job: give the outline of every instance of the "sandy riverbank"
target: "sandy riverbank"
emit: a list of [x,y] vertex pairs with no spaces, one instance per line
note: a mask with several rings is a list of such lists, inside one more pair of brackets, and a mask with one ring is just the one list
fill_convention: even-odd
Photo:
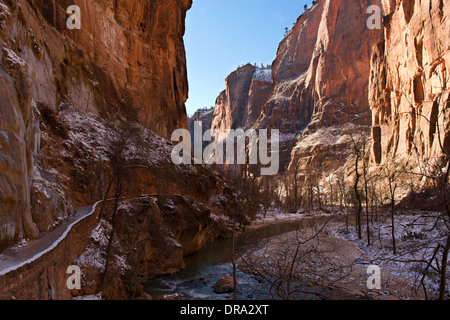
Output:
[[[374,263],[371,255],[367,254],[368,250],[361,250],[359,244],[341,237],[339,233],[346,229],[342,218],[336,217],[329,221],[326,227],[313,239],[300,246],[295,269],[295,276],[309,287],[322,287],[332,289],[327,291],[336,292],[336,296],[346,299],[381,299],[386,300],[409,299],[424,299],[421,290],[417,292],[413,287],[414,279],[409,271],[403,273],[399,270],[393,270],[384,266],[381,267],[381,290],[370,290],[367,285],[368,275],[368,267]],[[299,241],[303,242],[314,236],[328,219],[331,214],[303,215],[291,215],[276,215],[256,222],[249,230],[257,230],[275,224],[291,223],[299,225],[299,230],[271,238],[261,242],[257,250],[246,252],[241,260],[241,265],[244,270],[249,270],[248,265],[252,265],[253,272],[265,272],[275,276],[280,275],[275,270],[289,267]],[[349,232],[355,232],[352,228]]]

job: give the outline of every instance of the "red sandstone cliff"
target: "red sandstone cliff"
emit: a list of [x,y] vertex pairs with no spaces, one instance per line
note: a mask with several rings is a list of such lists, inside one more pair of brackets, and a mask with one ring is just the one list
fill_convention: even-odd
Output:
[[254,68],[248,65],[231,74],[226,81],[228,88],[217,97],[213,126],[221,131],[238,127],[280,128],[282,142],[281,159],[282,167],[300,162],[302,168],[312,166],[317,168],[328,167],[331,171],[337,168],[345,162],[352,135],[363,132],[370,133],[370,110],[368,100],[371,49],[382,35],[381,30],[370,30],[367,26],[368,15],[367,8],[375,3],[368,0],[320,0],[299,17],[292,29],[280,43],[276,58],[272,65],[272,76],[273,82],[264,89],[262,94],[251,94],[250,86],[257,92],[257,88],[251,80]]
[[[136,227],[143,228],[154,241],[145,244],[143,276],[172,272],[183,267],[183,256],[199,250],[207,240],[230,232],[230,218],[235,209],[222,206],[220,198],[234,204],[235,194],[227,192],[227,183],[216,169],[206,166],[176,166],[171,160],[172,143],[166,140],[174,129],[188,127],[188,121],[184,105],[187,95],[186,63],[183,41],[185,15],[191,4],[190,0],[119,1],[87,0],[75,1],[81,8],[81,30],[68,30],[65,26],[67,1],[0,0],[0,187],[0,251],[23,239],[30,240],[53,230],[73,215],[73,208],[90,205],[104,197],[108,184],[115,179],[115,169],[122,167],[123,180],[121,195],[133,204],[121,203],[114,251],[136,242]],[[81,222],[82,233],[76,228],[44,256],[20,266],[12,272],[1,273],[1,299],[70,299],[74,293],[65,288],[65,269],[77,258],[89,255],[90,245],[98,247],[97,239],[88,236],[97,221],[94,217]],[[123,269],[113,269],[110,298],[125,297],[113,290],[125,287]],[[157,200],[158,207],[148,207],[144,195]],[[133,263],[123,251],[119,260],[129,265]],[[107,225],[112,218],[106,209],[102,222]],[[91,270],[94,277],[102,276],[97,270]],[[111,234],[107,230],[104,235],[107,242]],[[85,283],[87,291],[96,289]],[[88,269],[89,264],[76,261]],[[141,218],[153,216],[156,221]],[[96,256],[90,261],[98,265]],[[212,210],[217,216],[211,218]]]
[[450,148],[449,130],[450,124],[448,115],[450,99],[449,86],[450,75],[448,71],[450,64],[450,26],[448,22],[450,15],[450,4],[445,0],[405,1],[387,1],[383,2],[384,20],[384,32],[383,37],[374,48],[371,61],[369,101],[373,116],[373,161],[383,164],[393,159],[402,160],[425,160],[440,155],[439,135],[443,146],[448,152]]
[[261,108],[270,96],[272,92],[272,77],[270,69],[261,69],[247,64],[229,75],[226,79],[226,88],[218,97],[216,101],[211,128],[218,132],[218,137],[223,138],[226,130],[242,128],[245,129],[253,127],[261,113]]
[[108,162],[104,156],[104,150],[108,148],[107,137],[107,122],[133,117],[138,119],[143,127],[168,138],[175,128],[188,126],[184,104],[187,97],[186,61],[183,40],[185,15],[191,4],[191,0],[147,1],[74,1],[81,8],[81,30],[69,30],[66,26],[68,1],[59,0],[37,1],[31,0],[1,0],[0,5],[0,92],[2,97],[0,107],[0,249],[22,238],[34,238],[40,233],[51,230],[59,221],[72,214],[72,207],[90,203],[102,193],[102,182],[108,169]]
[[370,112],[367,99],[370,67],[370,50],[382,34],[378,29],[370,30],[367,26],[368,15],[367,9],[374,1],[333,1],[323,0],[316,3],[313,7],[300,17],[291,31],[279,46],[277,57],[273,64],[273,70],[275,85],[274,94],[265,107],[266,121],[289,132],[293,131],[300,134],[291,154],[291,167],[300,163],[300,167],[325,168],[331,172],[343,164],[347,157],[347,151],[351,141],[350,136],[369,130],[370,124]]

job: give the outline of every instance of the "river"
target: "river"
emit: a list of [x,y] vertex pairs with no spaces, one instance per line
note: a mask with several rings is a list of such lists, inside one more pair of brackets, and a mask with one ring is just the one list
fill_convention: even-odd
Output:
[[[231,257],[232,239],[220,239],[206,245],[198,252],[190,256],[185,258],[186,268],[183,270],[173,275],[156,278],[150,281],[145,287],[145,291],[157,300],[162,298],[166,295],[178,294],[189,300],[226,300],[231,298],[232,294],[216,294],[213,289],[214,284],[225,276],[232,275],[232,261]],[[290,221],[270,225],[236,236],[236,256],[245,251],[255,248],[263,240],[290,232],[294,231],[299,228],[299,222],[294,222]],[[242,300],[261,300],[274,298],[269,293],[269,285],[242,271],[238,267],[237,274],[237,299]]]

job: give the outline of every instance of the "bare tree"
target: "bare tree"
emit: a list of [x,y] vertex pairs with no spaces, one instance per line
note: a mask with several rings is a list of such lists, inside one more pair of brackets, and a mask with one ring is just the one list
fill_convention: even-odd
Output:
[[[278,249],[276,256],[270,254],[270,248],[268,244],[264,245],[258,252],[262,252],[262,256],[254,252],[240,256],[243,263],[242,269],[251,274],[262,282],[268,285],[268,292],[273,299],[291,300],[301,298],[305,296],[311,296],[327,298],[327,289],[331,287],[338,282],[348,277],[351,273],[356,260],[348,264],[336,265],[331,262],[328,255],[333,253],[335,248],[324,249],[321,245],[323,240],[321,236],[325,228],[332,218],[330,218],[321,226],[308,228],[308,231],[298,229],[295,233],[294,241],[290,242],[283,239],[275,240],[274,246]],[[303,240],[300,235],[306,232],[312,235]],[[305,286],[305,280],[315,284],[315,287],[311,287]],[[317,268],[320,264],[321,268]]]
[[[427,101],[410,101],[407,93],[398,91],[394,91],[398,96],[402,96],[408,103],[411,111],[407,112],[400,112],[399,115],[408,115],[412,117],[414,121],[419,118],[428,123],[430,135],[433,138],[430,147],[436,146],[441,155],[439,156],[423,158],[420,151],[421,147],[412,142],[412,151],[416,153],[419,170],[405,164],[402,171],[407,174],[420,177],[432,182],[436,191],[436,195],[441,199],[440,208],[441,214],[437,219],[445,222],[448,230],[444,240],[437,243],[434,248],[427,261],[420,261],[425,263],[422,280],[421,281],[422,285],[427,271],[435,265],[436,271],[440,274],[439,279],[439,299],[443,300],[445,297],[447,278],[448,261],[450,248],[450,204],[449,200],[450,152],[444,141],[448,140],[449,106],[449,102],[444,100],[448,96],[450,79],[447,75],[447,71],[444,59],[440,58],[433,63],[429,73],[430,78],[434,73],[437,74],[440,82],[440,88],[432,88],[437,90],[432,94],[433,100]],[[394,178],[388,179],[391,198],[397,187]],[[426,103],[432,105],[432,112],[428,115],[424,114],[422,106]],[[438,66],[441,66],[441,73],[438,72]],[[428,296],[424,285],[423,287],[426,296]],[[440,263],[436,262],[440,256]]]
[[396,165],[394,161],[390,164],[386,164],[384,168],[384,174],[387,184],[387,188],[389,196],[390,207],[391,219],[391,232],[393,252],[395,254],[397,253],[395,233],[395,226],[396,204],[396,197],[397,191],[399,184],[399,178],[401,173],[398,169],[398,165]]
[[354,182],[353,187],[356,203],[357,208],[355,213],[356,221],[356,227],[359,240],[362,239],[362,202],[361,195],[359,189],[359,183],[361,179],[360,166],[360,162],[363,161],[364,156],[363,149],[365,145],[366,138],[362,135],[356,138],[351,134],[352,146],[352,154],[354,158]]

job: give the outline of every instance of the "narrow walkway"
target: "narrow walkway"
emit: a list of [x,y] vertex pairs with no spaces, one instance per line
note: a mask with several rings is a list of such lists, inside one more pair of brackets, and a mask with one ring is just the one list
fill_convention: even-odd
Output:
[[52,250],[62,241],[73,226],[94,212],[99,202],[92,206],[76,209],[74,216],[68,220],[64,222],[54,230],[37,239],[28,242],[23,246],[19,245],[15,245],[7,249],[0,254],[0,277],[27,264],[37,259],[46,253]]

